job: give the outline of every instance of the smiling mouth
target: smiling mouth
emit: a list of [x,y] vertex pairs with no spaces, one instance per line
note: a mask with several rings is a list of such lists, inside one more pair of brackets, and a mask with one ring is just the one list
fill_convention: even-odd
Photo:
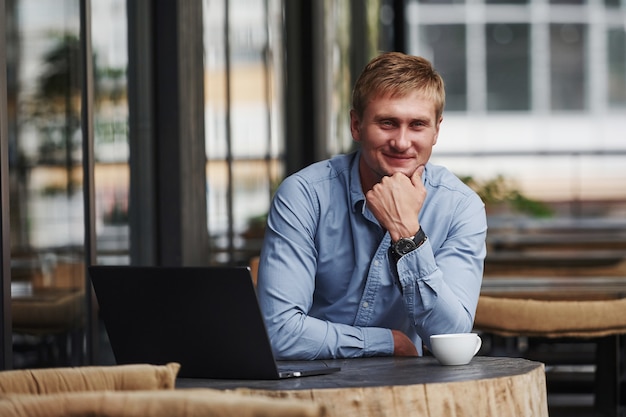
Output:
[[384,154],[385,158],[390,160],[397,161],[411,161],[415,159],[415,157],[401,154]]

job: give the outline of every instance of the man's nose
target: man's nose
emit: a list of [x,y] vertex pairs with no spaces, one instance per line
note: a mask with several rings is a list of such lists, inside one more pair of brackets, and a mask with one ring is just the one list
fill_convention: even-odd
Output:
[[403,151],[407,149],[411,146],[411,142],[406,128],[399,128],[396,135],[391,142],[391,146],[395,149],[399,151]]

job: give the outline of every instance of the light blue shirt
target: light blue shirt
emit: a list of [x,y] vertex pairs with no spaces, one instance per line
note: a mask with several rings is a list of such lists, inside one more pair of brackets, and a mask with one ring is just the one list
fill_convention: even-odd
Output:
[[428,163],[423,176],[427,196],[418,219],[428,238],[422,246],[401,258],[395,266],[389,257],[390,237],[367,207],[359,176],[359,151],[314,164],[285,179],[277,191],[271,205],[260,262],[257,288],[259,300],[276,357],[285,360],[362,357],[392,355],[394,347],[391,329],[401,330],[414,342],[420,353],[423,340],[428,346],[430,334],[465,332],[471,331],[480,290],[486,251],[485,241],[487,226],[484,205],[479,196],[445,168]]

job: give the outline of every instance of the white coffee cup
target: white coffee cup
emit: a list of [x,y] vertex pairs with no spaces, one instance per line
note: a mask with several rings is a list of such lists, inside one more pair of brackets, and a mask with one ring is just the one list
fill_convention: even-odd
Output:
[[456,333],[454,334],[444,334],[432,335],[430,338],[432,352],[439,362],[443,365],[463,365],[468,364],[481,348],[482,341],[479,335],[475,333]]

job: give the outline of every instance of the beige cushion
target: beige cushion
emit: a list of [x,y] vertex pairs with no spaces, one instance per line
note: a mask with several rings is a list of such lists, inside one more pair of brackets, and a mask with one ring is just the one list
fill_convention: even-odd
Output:
[[176,377],[180,367],[177,362],[161,366],[148,365],[95,366],[91,367],[61,368],[5,371],[0,373],[0,417],[76,417],[80,416],[101,417],[205,417],[238,416],[311,417],[324,415],[324,408],[309,401],[269,398],[216,390],[204,389],[174,390]]
[[626,333],[626,299],[594,301],[560,301],[507,298],[480,296],[474,324],[475,329],[508,336],[569,337],[600,337],[615,334]]
[[103,366],[17,370],[0,372],[0,393],[33,394],[47,394],[65,392],[107,390],[141,390],[174,389],[176,377],[180,367],[179,363],[171,363],[163,366],[141,364],[135,365]]
[[101,417],[220,417],[232,416],[243,417],[311,417],[324,415],[324,409],[310,401],[258,397],[207,389],[184,390],[115,392],[108,391],[52,394],[48,395],[15,395],[0,396],[0,417],[76,417],[80,416]]

